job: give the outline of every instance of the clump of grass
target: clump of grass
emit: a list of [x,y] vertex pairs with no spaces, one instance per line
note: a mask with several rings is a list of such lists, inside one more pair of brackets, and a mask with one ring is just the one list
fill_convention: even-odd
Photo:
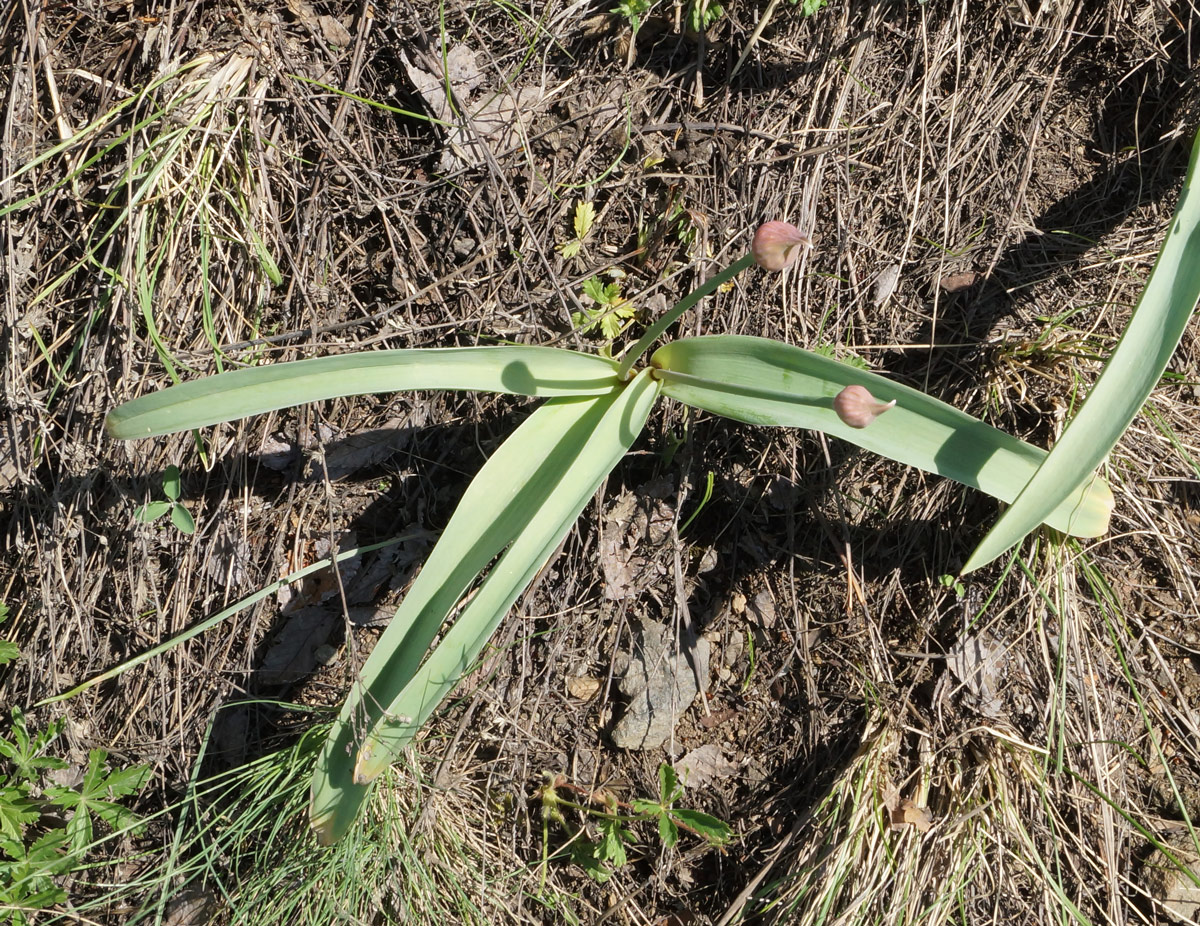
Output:
[[[309,779],[326,727],[316,726],[290,748],[281,749],[230,771],[193,780],[184,798],[158,815],[159,824],[170,822],[165,852],[137,879],[98,897],[86,909],[136,908],[128,923],[161,922],[160,918],[185,904],[225,923],[261,926],[304,923],[371,922],[381,915],[388,922],[432,922],[488,924],[520,919],[512,912],[524,903],[569,911],[577,905],[551,881],[538,883],[538,872],[504,849],[505,813],[493,814],[488,801],[464,779],[426,777],[431,763],[412,750],[406,763],[389,773],[359,821],[335,848],[318,846],[307,821]],[[202,752],[195,767],[202,768],[206,759]]]

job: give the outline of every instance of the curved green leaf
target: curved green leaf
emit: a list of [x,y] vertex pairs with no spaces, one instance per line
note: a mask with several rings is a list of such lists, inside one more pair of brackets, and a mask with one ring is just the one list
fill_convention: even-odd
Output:
[[184,383],[134,399],[109,412],[106,425],[109,435],[121,439],[143,438],[211,425],[299,404],[352,395],[416,389],[435,390],[475,390],[545,397],[606,394],[617,386],[616,362],[602,357],[549,347],[511,345],[463,348],[393,350],[339,355],[240,369]]
[[1022,540],[1040,521],[1042,513],[1060,503],[1069,490],[1098,466],[1118,442],[1161,377],[1200,299],[1200,191],[1194,183],[1200,156],[1200,134],[1193,145],[1189,167],[1170,228],[1149,279],[1127,327],[1078,414],[1070,421],[1049,455],[1009,509],[1002,514],[962,568],[964,573],[983,567]]
[[[683,339],[661,347],[650,359],[664,383],[663,394],[714,413],[753,424],[800,427],[823,431],[889,458],[963,483],[1010,502],[1033,476],[1046,453],[921,392],[823,356],[796,347],[761,338],[728,335]],[[1106,531],[1112,506],[1111,491],[1098,477],[1075,491],[1043,519],[1053,527],[1080,536],[1098,536]],[[847,385],[864,385],[879,401],[897,400],[897,405],[863,429],[850,428],[833,412],[832,398]]]
[[[488,460],[468,488],[442,536],[362,670],[319,757],[312,784],[311,821],[325,844],[340,838],[353,821],[373,779],[407,743],[484,646],[498,622],[564,536],[607,473],[619,461],[642,428],[658,392],[658,383],[645,371],[617,393],[589,398],[554,399],[535,411]],[[500,552],[504,552],[432,654],[422,663],[428,647],[478,576]]]

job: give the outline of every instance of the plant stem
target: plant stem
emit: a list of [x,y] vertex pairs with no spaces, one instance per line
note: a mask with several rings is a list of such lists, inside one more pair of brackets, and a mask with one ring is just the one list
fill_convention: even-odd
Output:
[[648,328],[641,337],[625,354],[618,371],[618,381],[625,382],[630,379],[633,365],[665,331],[673,323],[686,311],[692,307],[701,299],[710,294],[717,288],[745,269],[754,264],[753,253],[747,253],[728,267],[707,280],[681,300],[670,310]]

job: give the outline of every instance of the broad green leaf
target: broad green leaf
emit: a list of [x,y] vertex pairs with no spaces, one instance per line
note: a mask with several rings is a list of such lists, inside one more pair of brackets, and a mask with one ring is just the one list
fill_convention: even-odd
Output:
[[[959,481],[1010,503],[1036,472],[1046,453],[919,391],[806,350],[760,338],[727,335],[683,339],[661,347],[650,359],[664,382],[663,394],[695,407],[751,424],[800,427],[820,430],[897,461]],[[1052,527],[1084,538],[1105,533],[1112,507],[1112,494],[1103,479],[1090,478],[1042,518]],[[843,424],[832,408],[833,397],[851,383],[865,386],[879,401],[897,400],[897,405],[862,430]]]
[[675,845],[678,839],[678,828],[674,822],[666,812],[658,820],[659,831],[664,847],[669,849]]
[[[550,401],[533,413],[495,452],[469,486],[443,534],[364,667],[318,759],[312,787],[311,820],[323,843],[339,838],[352,823],[374,777],[394,758],[476,657],[507,610],[557,546],[597,488],[640,431],[657,394],[657,383],[645,372],[620,391],[591,398],[564,398]],[[476,579],[499,553],[503,553],[432,654],[421,664],[428,647]]]
[[146,523],[151,523],[163,515],[173,507],[172,503],[167,501],[158,500],[139,507],[135,511],[134,515],[137,520]]
[[1036,528],[1044,513],[1060,504],[1061,500],[1103,461],[1127,429],[1164,372],[1200,299],[1200,189],[1195,181],[1200,160],[1200,134],[1193,145],[1189,167],[1168,233],[1130,322],[1078,414],[1066,427],[1050,454],[1009,509],[1003,513],[964,565],[964,573],[980,568],[1004,553]]
[[671,812],[677,821],[687,826],[709,842],[718,845],[728,842],[732,835],[732,829],[725,823],[716,817],[700,811],[679,809],[673,809]]
[[164,494],[172,501],[177,501],[181,493],[181,475],[178,467],[173,464],[166,467],[163,477],[162,482]]
[[111,437],[122,439],[142,438],[192,429],[304,403],[352,395],[416,389],[437,390],[475,390],[536,396],[601,395],[612,391],[617,383],[615,362],[607,358],[547,347],[513,345],[492,347],[395,350],[338,355],[236,370],[173,386],[123,404],[108,414],[106,427]]
[[171,520],[175,527],[184,534],[190,535],[194,533],[196,528],[194,519],[188,510],[181,504],[176,504],[172,506],[171,515]]

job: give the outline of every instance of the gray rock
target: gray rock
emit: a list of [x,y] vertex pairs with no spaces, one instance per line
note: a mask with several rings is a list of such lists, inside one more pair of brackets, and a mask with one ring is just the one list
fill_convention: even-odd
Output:
[[612,741],[619,748],[644,750],[658,748],[669,738],[679,718],[690,706],[700,690],[698,678],[707,686],[710,642],[681,631],[679,643],[666,625],[644,619],[637,628],[632,654],[619,654],[614,662],[614,673],[618,680],[618,691],[630,700],[627,708],[610,733]]

